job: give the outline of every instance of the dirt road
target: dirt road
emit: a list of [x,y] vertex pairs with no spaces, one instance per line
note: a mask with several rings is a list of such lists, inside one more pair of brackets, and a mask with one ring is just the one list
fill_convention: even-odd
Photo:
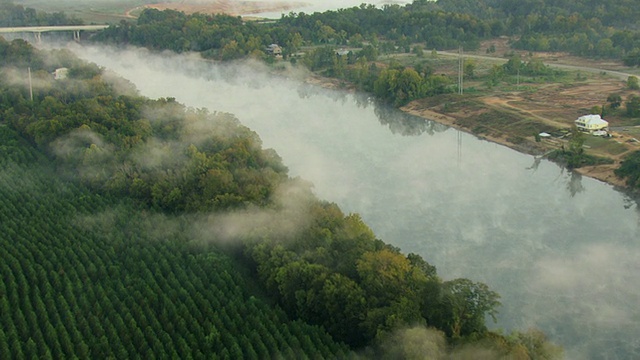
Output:
[[[564,60],[559,60],[557,61],[543,61],[544,64],[550,67],[564,70],[579,71],[600,74],[605,73],[621,80],[626,81],[629,76],[637,76],[639,75],[626,72],[623,72],[608,68],[594,67],[579,65],[574,65],[558,62]],[[502,57],[495,57],[483,55],[471,54],[462,54],[463,58],[468,58],[506,63],[509,60]],[[438,55],[459,57],[459,54],[454,52],[441,51],[437,51]]]

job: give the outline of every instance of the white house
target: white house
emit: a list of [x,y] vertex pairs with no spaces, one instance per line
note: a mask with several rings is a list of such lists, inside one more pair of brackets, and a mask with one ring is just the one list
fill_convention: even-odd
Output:
[[600,117],[600,115],[596,115],[590,114],[592,115],[584,115],[579,117],[575,122],[577,128],[581,131],[592,133],[595,131],[606,131],[608,128],[608,122]]
[[66,79],[68,74],[69,69],[67,68],[58,68],[53,72],[54,79],[59,80]]

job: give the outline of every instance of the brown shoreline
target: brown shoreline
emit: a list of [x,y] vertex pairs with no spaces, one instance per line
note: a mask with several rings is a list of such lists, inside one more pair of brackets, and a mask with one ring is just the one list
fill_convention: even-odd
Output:
[[[558,147],[536,143],[532,140],[527,140],[525,144],[514,144],[508,140],[510,134],[506,133],[502,133],[498,136],[490,134],[476,134],[468,128],[460,125],[457,117],[451,115],[443,114],[430,108],[423,106],[419,99],[413,101],[406,105],[399,108],[403,112],[442,124],[450,127],[455,128],[482,139],[505,146],[513,150],[530,155],[541,155],[548,151]],[[571,170],[583,176],[589,177],[610,185],[620,191],[630,192],[634,191],[628,187],[624,179],[620,179],[614,174],[614,170],[619,166],[619,162],[612,164],[592,166],[587,166]],[[313,74],[309,74],[305,81],[308,83],[331,89],[336,89],[341,88],[337,79],[323,77]],[[347,88],[348,91],[355,91],[355,88]],[[620,134],[613,133],[615,137]]]
[[[479,138],[487,140],[510,148],[516,151],[533,155],[540,155],[539,151],[532,151],[519,145],[514,144],[502,136],[486,135],[479,136],[471,131],[467,128],[458,125],[455,117],[439,113],[430,109],[421,108],[415,101],[400,108],[401,111],[446,125],[460,130],[473,135]],[[614,173],[615,168],[620,164],[610,164],[608,165],[588,166],[572,170],[580,174],[606,183],[622,190],[629,190],[624,180],[617,177]]]

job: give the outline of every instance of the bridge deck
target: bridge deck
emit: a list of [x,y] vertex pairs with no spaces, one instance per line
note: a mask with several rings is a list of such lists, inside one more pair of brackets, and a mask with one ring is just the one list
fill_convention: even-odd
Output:
[[66,25],[62,26],[43,26],[21,27],[0,27],[0,33],[9,33],[32,32],[37,33],[59,31],[94,31],[106,29],[109,25]]

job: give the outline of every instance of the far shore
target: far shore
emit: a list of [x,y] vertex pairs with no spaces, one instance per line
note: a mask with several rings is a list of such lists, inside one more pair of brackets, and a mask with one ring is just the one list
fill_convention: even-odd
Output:
[[[479,136],[468,129],[460,126],[456,122],[456,118],[451,116],[439,113],[430,109],[421,108],[414,103],[411,103],[400,108],[401,111],[446,125],[463,131],[481,138],[510,148],[517,151],[527,153],[533,155],[540,155],[525,150],[522,146],[518,146],[508,141],[505,137],[501,137],[489,135],[485,135]],[[613,172],[620,164],[610,164],[608,165],[588,166],[575,169],[572,170],[584,176],[590,177],[620,188],[628,189],[624,179],[618,178]]]
[[[399,108],[400,111],[451,127],[455,128],[482,139],[496,143],[522,153],[539,156],[548,150],[554,149],[553,147],[540,144],[533,144],[529,141],[530,146],[526,146],[515,144],[507,140],[509,134],[503,134],[499,136],[488,134],[477,135],[467,128],[459,125],[455,116],[440,113],[430,108],[426,108],[419,103],[418,99],[404,106]],[[614,170],[619,166],[618,162],[613,164],[593,166],[587,166],[571,170],[585,176],[598,180],[613,186],[621,190],[630,190],[626,184],[625,180],[619,178],[614,174]],[[343,88],[344,82],[334,79],[311,74],[306,80],[307,83],[331,89],[336,89]],[[615,137],[620,134],[612,133]]]

